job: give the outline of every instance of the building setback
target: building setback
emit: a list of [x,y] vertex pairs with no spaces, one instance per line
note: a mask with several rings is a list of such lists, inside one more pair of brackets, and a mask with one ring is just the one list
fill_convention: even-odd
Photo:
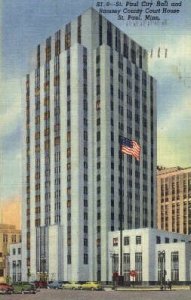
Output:
[[[124,230],[123,232],[122,255],[124,280],[128,283],[134,281],[137,283],[159,283],[170,280],[173,284],[182,283],[184,284],[190,282],[191,278],[191,239],[190,235],[178,234],[152,228],[143,228],[139,229]],[[115,232],[109,232],[108,237],[108,241],[109,245],[108,249],[109,269],[109,281],[112,281],[112,273],[119,272],[120,252],[120,235],[119,230]],[[131,277],[132,271],[135,272],[135,277]]]
[[[85,13],[50,37],[42,44],[37,46],[31,71],[26,77],[24,84],[25,120],[25,162],[23,214],[22,264],[24,277],[27,277],[27,268],[34,278],[43,273],[60,280],[73,280],[78,281],[95,280],[108,281],[108,231],[119,230],[120,218],[120,198],[120,172],[122,176],[123,227],[127,229],[145,227],[155,227],[155,201],[156,185],[155,181],[156,163],[156,82],[147,72],[147,54],[145,50],[96,11],[89,8]],[[135,140],[142,146],[141,161],[137,161],[131,156],[124,156],[121,170],[120,163],[119,143],[120,135]]]
[[189,234],[191,233],[191,168],[173,167],[175,168],[158,168],[157,175],[157,225],[159,229],[167,230],[168,231]]

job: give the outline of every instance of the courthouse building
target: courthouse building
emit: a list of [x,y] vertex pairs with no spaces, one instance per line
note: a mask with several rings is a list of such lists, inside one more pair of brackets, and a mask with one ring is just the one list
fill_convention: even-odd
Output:
[[[73,280],[77,281],[96,280],[107,281],[109,277],[108,264],[108,232],[118,230],[120,225],[120,194],[122,194],[123,212],[123,228],[128,229],[146,227],[155,227],[156,161],[156,82],[147,72],[147,54],[145,49],[120,30],[94,9],[88,9],[86,12],[65,26],[36,47],[35,56],[31,58],[32,66],[24,81],[23,99],[25,110],[25,126],[24,149],[25,157],[24,194],[22,208],[22,263],[23,281],[27,276],[27,268],[34,278],[38,274],[46,274],[60,280]],[[140,161],[129,155],[123,157],[120,165],[120,147],[119,142],[121,135],[137,142],[141,147],[141,156]]]
[[164,168],[160,167],[162,168],[158,168],[157,175],[157,225],[159,229],[167,230],[168,231],[187,234],[191,234],[191,168],[183,168],[179,167],[169,168]]

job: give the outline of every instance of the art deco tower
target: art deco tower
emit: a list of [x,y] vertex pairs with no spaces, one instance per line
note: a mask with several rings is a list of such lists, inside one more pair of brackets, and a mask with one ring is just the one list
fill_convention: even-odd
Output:
[[[156,159],[156,93],[155,80],[147,73],[147,53],[144,49],[93,9],[90,9],[50,37],[42,44],[37,46],[31,72],[26,76],[24,96],[25,108],[25,177],[23,208],[23,272],[29,269],[33,279],[45,272],[58,280],[99,280],[106,281],[108,277],[108,232],[119,229],[119,193],[123,194],[123,228],[155,227],[155,181]],[[120,170],[119,153],[119,139],[121,135],[136,140],[141,146],[141,158],[139,162],[130,156],[123,157],[122,171]],[[120,192],[120,174],[122,174],[123,190]]]

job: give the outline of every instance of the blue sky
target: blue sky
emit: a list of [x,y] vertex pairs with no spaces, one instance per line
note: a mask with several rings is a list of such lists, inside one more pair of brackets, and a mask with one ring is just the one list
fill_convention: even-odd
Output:
[[[96,1],[88,0],[82,0],[78,1],[70,0],[0,0],[1,22],[1,34],[0,77],[1,81],[0,122],[0,200],[6,200],[12,197],[21,196],[22,184],[22,123],[21,80],[28,70],[28,64],[30,55],[37,44],[41,42],[68,22],[96,3]],[[168,17],[167,25],[134,26],[128,25],[124,22],[119,22],[116,18],[109,15],[105,15],[125,32],[144,47],[149,50],[153,49],[153,57],[149,59],[149,69],[151,74],[157,79],[157,83],[158,135],[158,164],[166,166],[181,166],[186,167],[191,165],[191,135],[190,131],[191,125],[191,24],[191,0],[184,0],[181,8],[182,12],[178,16]],[[163,49],[167,48],[169,53],[166,59],[162,53],[159,59],[157,54],[159,46],[163,54]]]

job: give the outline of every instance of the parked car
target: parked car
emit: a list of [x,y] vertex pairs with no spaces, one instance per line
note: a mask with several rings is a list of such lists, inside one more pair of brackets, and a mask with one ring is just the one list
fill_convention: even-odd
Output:
[[86,290],[84,289],[91,290],[102,290],[102,288],[101,284],[100,284],[96,282],[87,282],[81,285],[81,289],[83,289]]
[[19,282],[21,283],[17,283],[13,284],[14,292],[14,293],[18,294],[23,293],[29,293],[34,294],[36,293],[36,289],[35,285],[27,282]]
[[61,286],[65,289],[69,289],[76,290],[81,288],[81,284],[78,283],[74,281],[73,281],[66,283]]
[[36,294],[37,291],[35,285],[33,284],[29,284],[29,285],[24,287],[22,291],[22,294]]
[[33,281],[35,282],[30,282],[35,285],[36,288],[47,288],[47,282],[45,281]]
[[4,294],[9,293],[9,294],[13,293],[14,289],[13,286],[6,283],[0,283],[0,294]]
[[62,282],[58,281],[52,281],[54,282],[49,282],[47,286],[48,288],[53,289],[62,289]]

